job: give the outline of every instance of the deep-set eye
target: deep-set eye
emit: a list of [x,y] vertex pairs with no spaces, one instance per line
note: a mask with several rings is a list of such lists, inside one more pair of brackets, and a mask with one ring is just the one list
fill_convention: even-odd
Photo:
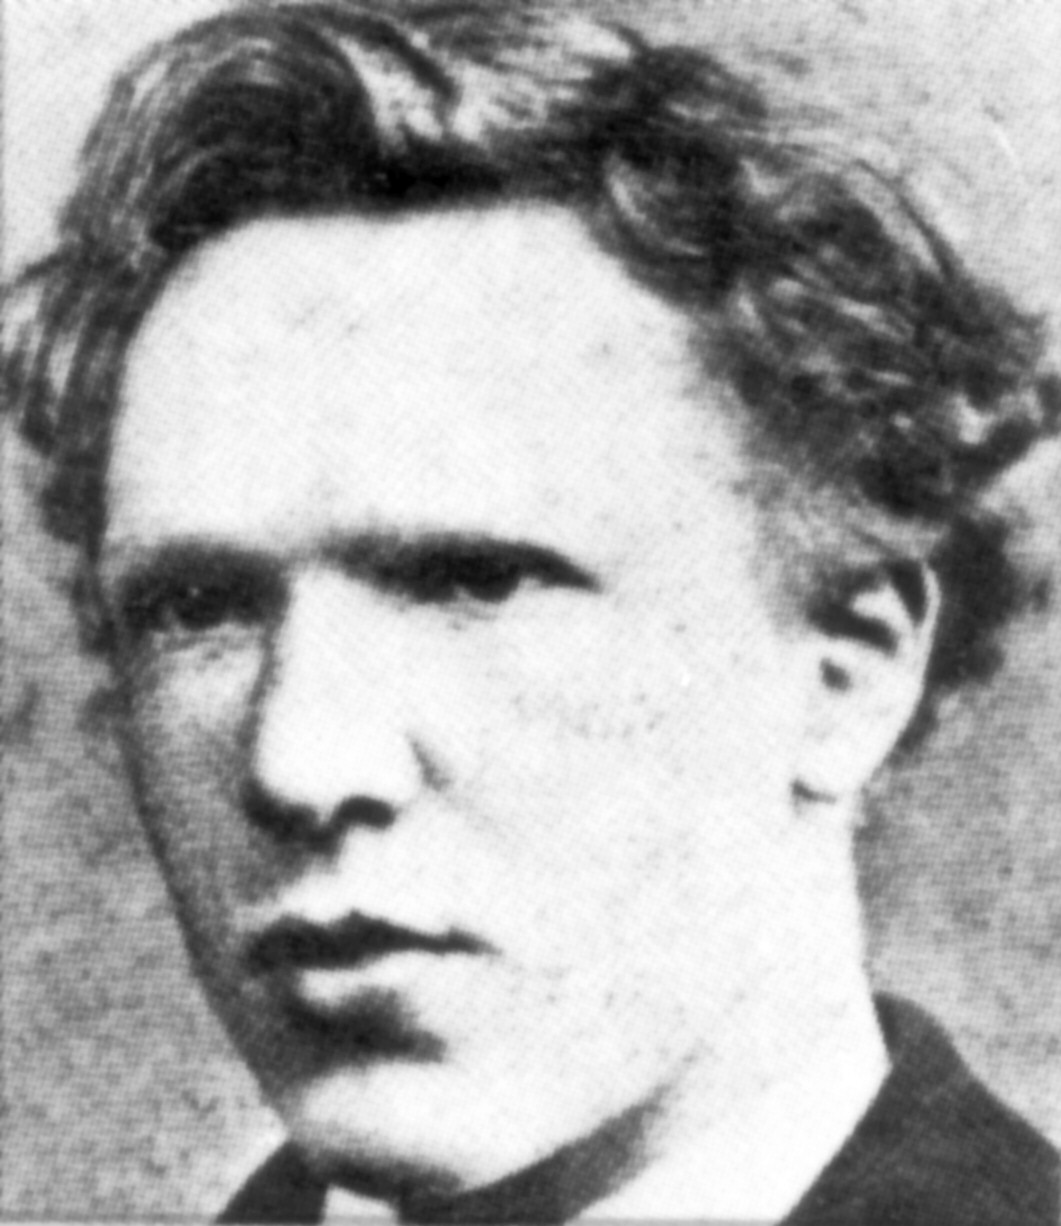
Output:
[[598,589],[593,576],[554,551],[520,542],[469,541],[457,539],[436,541],[393,551],[375,565],[377,582],[419,603],[432,604],[462,604],[469,607],[500,605],[527,591],[542,588],[566,588],[590,591]]
[[170,594],[161,610],[178,628],[189,631],[205,631],[216,627],[226,621],[243,618],[246,604],[238,590],[234,592],[218,584],[196,584],[187,585]]
[[438,550],[410,560],[400,573],[388,576],[389,581],[404,587],[419,602],[444,604],[462,601],[486,604],[499,604],[513,596],[525,581],[535,577],[535,571],[520,557],[503,551],[475,550]]
[[458,592],[474,600],[489,603],[500,603],[513,595],[527,576],[524,565],[516,558],[483,554],[473,554],[459,559],[454,567],[453,584]]
[[256,586],[234,576],[229,579],[174,579],[131,595],[124,605],[124,621],[134,635],[156,634],[202,635],[229,625],[250,623],[260,615],[264,604],[263,596]]
[[526,569],[518,558],[484,551],[467,552],[439,550],[412,559],[384,576],[387,582],[405,588],[416,601],[428,603],[449,603],[461,600],[489,603],[500,603],[514,594],[526,576]]

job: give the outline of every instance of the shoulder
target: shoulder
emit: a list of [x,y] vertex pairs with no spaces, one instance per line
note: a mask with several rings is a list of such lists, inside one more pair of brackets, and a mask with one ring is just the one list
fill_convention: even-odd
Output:
[[861,1226],[902,1222],[904,1226],[1055,1226],[1061,1218],[1061,1166],[1057,1152],[1024,1120],[992,1094],[970,1071],[941,1027],[917,1006],[897,998],[878,998],[878,1013],[892,1059],[892,1071],[876,1100],[849,1141],[790,1219],[790,1226],[839,1226],[856,1222]]
[[288,1144],[278,1150],[250,1176],[232,1198],[217,1219],[221,1223],[316,1223],[322,1221],[327,1189],[310,1171],[293,1146]]

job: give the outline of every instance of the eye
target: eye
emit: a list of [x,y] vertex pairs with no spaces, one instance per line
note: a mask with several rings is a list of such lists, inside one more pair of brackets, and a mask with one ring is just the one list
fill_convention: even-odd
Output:
[[499,603],[512,596],[528,576],[525,566],[517,558],[481,553],[456,558],[451,569],[450,582],[456,593],[484,603]]
[[376,571],[378,581],[419,603],[442,604],[462,603],[470,607],[500,606],[528,589],[566,588],[590,591],[599,590],[594,577],[564,557],[548,549],[519,542],[458,540],[437,542],[393,553]]
[[131,592],[122,605],[124,623],[135,638],[150,634],[189,636],[203,635],[230,625],[248,625],[260,619],[268,602],[266,594],[260,586],[245,576],[232,575],[228,577],[170,578]]
[[404,587],[418,601],[434,603],[449,603],[463,599],[490,604],[498,604],[511,597],[529,576],[527,567],[517,558],[497,552],[480,551],[463,553],[438,551],[409,562],[404,574],[391,574],[388,581]]

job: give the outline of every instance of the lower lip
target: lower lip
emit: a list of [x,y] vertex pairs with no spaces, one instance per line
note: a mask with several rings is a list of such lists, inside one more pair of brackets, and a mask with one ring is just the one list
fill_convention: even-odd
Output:
[[421,951],[411,950],[392,953],[347,967],[301,968],[284,976],[284,990],[299,1009],[322,1018],[338,1018],[361,1009],[366,993],[407,985],[409,976],[418,964],[422,972],[426,960],[432,956]]

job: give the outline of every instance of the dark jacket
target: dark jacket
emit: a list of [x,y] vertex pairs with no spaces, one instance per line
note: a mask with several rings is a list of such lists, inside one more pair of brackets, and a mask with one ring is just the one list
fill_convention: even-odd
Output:
[[[940,1027],[918,1007],[897,998],[879,997],[876,1005],[893,1067],[874,1102],[850,1138],[782,1226],[1057,1226],[1061,1221],[1061,1165],[1057,1154],[1037,1132],[997,1099],[972,1075]],[[285,1146],[255,1172],[222,1213],[220,1222],[319,1222],[323,1214],[327,1189],[312,1176],[291,1146]],[[510,1220],[558,1220],[550,1214],[516,1214]]]

